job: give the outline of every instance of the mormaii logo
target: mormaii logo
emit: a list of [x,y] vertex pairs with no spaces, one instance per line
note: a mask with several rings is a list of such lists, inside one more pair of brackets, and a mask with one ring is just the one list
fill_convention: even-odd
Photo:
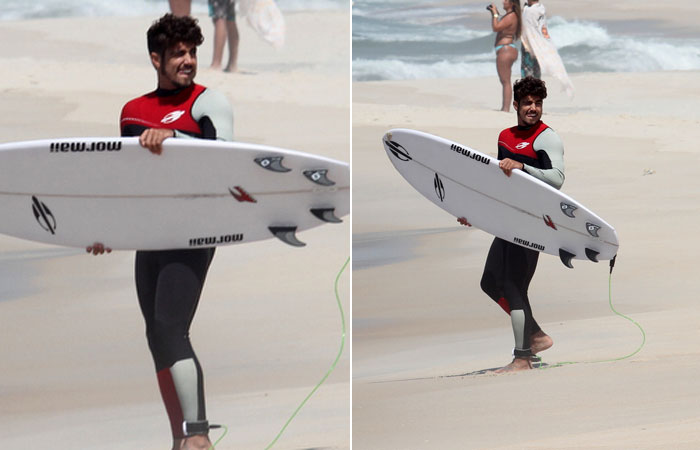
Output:
[[32,207],[35,218],[41,227],[45,230],[53,235],[55,234],[56,224],[56,220],[49,208],[45,204],[39,200],[34,196],[32,196]]
[[445,191],[444,184],[436,172],[434,179],[434,185],[435,191],[439,199],[443,202],[445,197]]
[[397,142],[389,140],[385,140],[384,143],[389,149],[392,154],[398,159],[405,162],[413,160],[412,158],[404,147]]
[[545,250],[545,246],[516,237],[513,238],[515,239],[513,239],[515,243],[525,247],[534,249],[539,251],[543,251]]
[[479,162],[481,162],[487,165],[490,164],[490,159],[483,155],[476,154],[472,150],[464,148],[456,144],[451,144],[450,149],[462,154],[467,157]]
[[164,116],[162,120],[161,119],[161,123],[165,124],[169,124],[174,122],[178,120],[185,112],[184,110],[176,110],[178,111],[173,111]]
[[522,149],[526,148],[529,144],[529,142],[522,142],[516,146],[516,149]]
[[71,142],[66,141],[62,142],[54,142],[50,143],[50,153],[89,152],[120,151],[122,147],[122,142],[118,141],[103,141],[81,142]]
[[189,246],[192,247],[214,246],[222,244],[228,244],[241,241],[245,238],[243,233],[239,233],[237,234],[227,235],[206,237],[194,238],[189,239]]

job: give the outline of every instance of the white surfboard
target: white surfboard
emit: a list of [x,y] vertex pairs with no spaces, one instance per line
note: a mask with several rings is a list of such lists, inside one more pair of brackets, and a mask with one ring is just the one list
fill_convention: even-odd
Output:
[[508,178],[499,167],[497,159],[457,143],[419,131],[404,129],[392,129],[384,135],[383,142],[387,155],[400,174],[419,192],[438,206],[456,217],[465,217],[473,225],[504,240],[542,252],[560,256],[563,263],[571,268],[571,259],[609,260],[615,257],[619,245],[615,229],[594,213],[570,197],[522,171],[514,170]]
[[296,232],[327,223],[340,222],[340,218],[349,213],[349,165],[343,162],[300,152],[267,146],[196,139],[165,139],[162,155],[155,155],[139,145],[138,138],[118,138],[104,137],[45,140],[0,144],[0,212],[0,233],[50,244],[84,248],[98,241],[111,249],[151,250],[208,247],[243,243],[276,237],[291,245],[304,246],[296,237]]

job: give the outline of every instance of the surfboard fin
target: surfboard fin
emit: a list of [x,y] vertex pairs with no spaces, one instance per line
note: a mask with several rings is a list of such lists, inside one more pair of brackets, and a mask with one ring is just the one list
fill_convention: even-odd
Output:
[[291,169],[287,168],[282,165],[283,156],[275,156],[271,157],[267,157],[255,158],[255,162],[262,167],[268,170],[276,172],[282,172],[282,173],[291,171]]
[[308,170],[303,172],[306,177],[313,182],[320,185],[325,186],[330,186],[335,185],[335,182],[328,179],[326,175],[328,171],[327,169],[318,169],[314,170]]
[[276,237],[282,241],[292,246],[301,247],[306,245],[305,243],[298,240],[295,234],[298,227],[292,226],[280,226],[278,227],[267,227],[273,234]]
[[597,263],[598,261],[597,257],[599,254],[599,252],[593,250],[588,248],[586,248],[585,251],[586,255],[588,258],[590,260]]
[[573,268],[571,261],[575,256],[575,255],[565,250],[560,248],[559,251],[559,255],[561,260],[563,264],[569,268]]
[[309,210],[314,216],[323,221],[331,223],[340,223],[343,221],[334,215],[334,208],[313,208]]

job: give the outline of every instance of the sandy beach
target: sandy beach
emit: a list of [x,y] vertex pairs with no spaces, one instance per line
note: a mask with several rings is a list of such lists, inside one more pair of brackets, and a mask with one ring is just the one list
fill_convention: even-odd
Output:
[[[612,313],[608,304],[608,264],[579,261],[571,271],[555,257],[542,255],[529,292],[536,319],[556,344],[542,355],[545,363],[579,362],[549,369],[504,375],[460,376],[468,373],[502,366],[510,362],[513,337],[509,318],[478,288],[491,236],[477,229],[466,229],[411,188],[392,167],[380,143],[384,132],[393,127],[412,128],[442,136],[495,156],[498,132],[516,124],[515,113],[499,113],[500,83],[493,77],[463,79],[353,82],[353,449],[634,449],[697,448],[700,443],[698,396],[700,392],[694,377],[700,368],[700,353],[694,344],[700,336],[699,319],[692,294],[695,281],[694,257],[699,247],[694,235],[700,184],[694,181],[700,135],[698,72],[618,73],[580,73],[572,76],[577,96],[570,102],[551,79],[542,119],[559,133],[565,146],[566,180],[562,190],[597,212],[617,229],[621,245],[611,283],[614,308],[638,322],[646,333],[646,342],[639,354],[620,360],[640,347],[644,336],[634,324]],[[621,20],[634,2],[608,4],[615,14],[601,13],[604,2],[587,2],[585,7],[560,0],[545,2],[550,13],[601,21]],[[686,19],[649,2],[635,2],[634,18],[685,27]]]
[[[96,259],[77,249],[66,249],[0,236],[0,379],[0,443],[5,448],[70,449],[170,449],[169,425],[158,391],[133,282],[133,252],[116,252]],[[342,225],[321,227],[299,234],[308,245],[300,250],[273,240],[218,249],[190,335],[204,369],[209,421],[228,425],[228,434],[217,449],[261,449],[269,445],[296,408],[329,369],[341,346],[341,319],[334,292],[335,277],[350,254],[348,216]],[[112,18],[79,18],[2,22],[0,37],[7,44],[0,59],[4,81],[0,91],[0,142],[56,137],[118,135],[118,115],[125,101],[155,89],[156,78],[146,52],[145,31],[156,17]],[[349,13],[337,11],[287,13],[287,44],[280,52],[259,39],[243,21],[239,23],[241,38],[239,65],[242,73],[230,74],[208,70],[212,52],[212,25],[206,16],[199,17],[206,40],[200,49],[197,82],[224,92],[233,104],[236,140],[295,149],[346,161],[350,161]],[[349,334],[338,367],[299,413],[273,448],[286,449],[315,448],[348,449],[350,434]],[[347,317],[350,309],[350,275],[347,269],[339,279],[339,296]],[[212,440],[219,438],[221,430],[214,430]]]

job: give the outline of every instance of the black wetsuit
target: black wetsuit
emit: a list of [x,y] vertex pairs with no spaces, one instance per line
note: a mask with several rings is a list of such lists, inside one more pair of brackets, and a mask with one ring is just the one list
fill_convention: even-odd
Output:
[[[205,407],[202,369],[190,343],[189,330],[215,249],[178,249],[163,251],[140,251],[136,252],[135,279],[140,307],[145,320],[148,343],[155,363],[160,390],[170,421],[173,437],[177,439],[208,432]],[[177,137],[232,140],[232,113],[225,96],[195,84],[189,87],[173,91],[158,90],[130,101],[123,108],[120,122],[121,136],[138,136],[147,128],[166,128],[175,130]]]
[[[502,307],[511,317],[515,339],[514,356],[519,357],[531,357],[530,341],[533,334],[541,330],[534,318],[528,296],[529,285],[537,267],[539,252],[495,237],[489,251],[481,281],[481,289]],[[524,171],[559,189],[564,181],[563,147],[559,138],[553,130],[540,121],[531,127],[514,127],[504,130],[499,137],[498,146],[498,160],[509,158],[524,164]]]

